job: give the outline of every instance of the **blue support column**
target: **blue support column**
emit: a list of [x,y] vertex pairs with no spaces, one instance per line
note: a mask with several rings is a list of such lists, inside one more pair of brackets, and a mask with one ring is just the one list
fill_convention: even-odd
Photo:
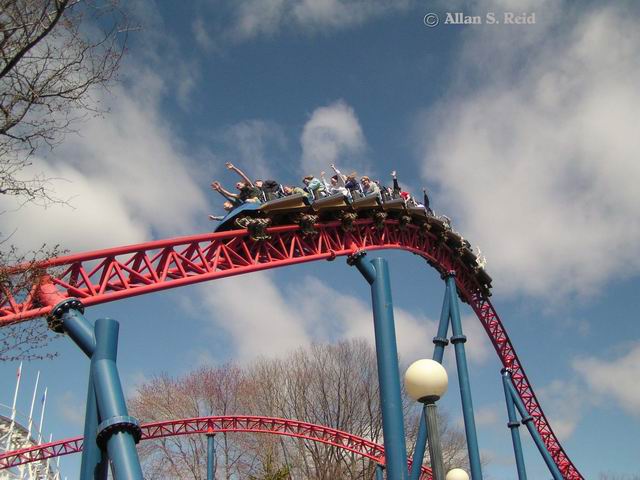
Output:
[[84,435],[84,439],[82,454],[80,479],[107,480],[108,476],[108,461],[96,441],[98,426],[100,422],[92,375],[89,373],[89,380],[85,414]]
[[[449,325],[450,302],[449,297],[449,287],[445,288],[445,294],[443,303],[436,337],[432,338],[435,345],[433,355],[433,360],[442,363],[445,348],[448,343],[447,336]],[[428,436],[426,421],[426,406],[423,406],[423,411],[420,420],[416,443],[414,450],[410,480],[418,480],[421,472],[421,468],[413,468],[417,465],[421,466],[424,458]]]
[[505,383],[511,395],[513,401],[522,418],[522,423],[526,426],[547,466],[554,479],[555,480],[564,480],[558,468],[550,454],[547,450],[543,441],[533,422],[533,418],[529,414],[524,404],[520,398],[511,380]]
[[[67,333],[86,355],[91,358],[85,422],[85,451],[83,455],[81,469],[81,480],[102,480],[107,478],[107,452],[112,465],[113,475],[116,480],[143,480],[142,473],[135,445],[139,439],[141,432],[137,420],[128,415],[116,364],[118,334],[119,324],[113,319],[100,319],[94,325],[84,317],[82,304],[76,299],[68,299],[57,305],[53,310],[49,320],[49,327],[58,333]],[[99,450],[94,448],[93,442],[97,443]]]
[[216,463],[215,442],[215,434],[207,434],[207,480],[214,480],[215,476]]
[[511,432],[513,446],[519,480],[527,480],[526,472],[522,448],[520,436],[518,428],[521,424],[517,420],[514,402],[508,385],[511,384],[511,376],[509,371],[503,368],[502,373],[502,380],[504,389],[508,418],[508,426]]
[[446,278],[447,287],[450,304],[450,316],[452,331],[451,343],[454,345],[461,399],[471,474],[472,480],[482,480],[482,475],[481,464],[472,402],[471,389],[464,345],[466,338],[463,333],[459,309],[457,290],[455,282],[455,274],[451,271]]
[[375,476],[375,480],[384,480],[384,470],[381,464],[376,464]]
[[122,389],[116,364],[119,324],[113,319],[98,319],[95,324],[96,349],[91,361],[91,372],[93,377],[98,407],[102,421],[98,428],[98,443],[106,444],[106,448],[111,460],[114,478],[121,480],[142,480],[143,476],[136,448],[136,444],[140,437],[140,428],[136,419],[128,415],[124,395]]
[[349,265],[355,265],[371,286],[377,362],[380,391],[387,476],[388,480],[408,480],[407,456],[406,451],[397,349],[392,300],[387,263],[383,258],[376,258],[369,262],[364,261],[365,252],[359,252],[348,258]]

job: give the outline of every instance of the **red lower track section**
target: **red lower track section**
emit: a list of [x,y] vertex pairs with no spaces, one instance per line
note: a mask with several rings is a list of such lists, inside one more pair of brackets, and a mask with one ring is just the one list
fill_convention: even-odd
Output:
[[[166,437],[182,435],[234,432],[263,433],[295,437],[330,445],[369,459],[381,465],[385,464],[384,450],[382,446],[360,437],[328,427],[287,419],[253,416],[214,416],[181,420],[174,420],[151,423],[142,426],[142,441]],[[83,446],[83,437],[77,437],[70,439],[41,445],[0,455],[0,470],[15,467],[22,464],[45,460],[50,458],[80,452]],[[431,480],[431,470],[422,466],[421,480]]]
[[462,259],[459,251],[447,245],[442,238],[417,225],[401,225],[395,220],[386,221],[382,227],[374,225],[372,220],[357,220],[348,232],[337,222],[316,224],[314,235],[304,234],[297,225],[268,228],[269,240],[253,241],[246,230],[231,231],[165,240],[57,258],[39,265],[50,273],[26,292],[10,292],[4,287],[0,313],[0,326],[49,314],[57,302],[73,297],[80,299],[84,307],[161,290],[237,275],[318,260],[330,260],[362,250],[402,249],[423,257],[440,272],[455,271],[460,297],[471,306],[485,329],[504,367],[511,370],[515,386],[526,406],[547,448],[565,479],[575,480],[583,478],[565,453],[543,412],[499,316],[478,282],[476,274]]

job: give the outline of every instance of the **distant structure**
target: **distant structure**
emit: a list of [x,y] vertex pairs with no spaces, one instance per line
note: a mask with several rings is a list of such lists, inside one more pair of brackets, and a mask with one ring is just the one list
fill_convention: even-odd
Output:
[[[47,388],[45,387],[40,397],[39,407],[39,416],[37,426],[34,417],[34,409],[36,405],[40,376],[40,372],[37,373],[28,416],[20,412],[18,408],[18,398],[22,376],[22,362],[16,374],[16,384],[14,392],[13,401],[11,406],[0,403],[0,453],[37,446],[47,441],[51,441],[52,435],[47,439],[43,437],[42,430],[47,399]],[[0,480],[62,480],[59,470],[59,458],[55,463],[49,460],[36,462],[10,469],[0,471]]]

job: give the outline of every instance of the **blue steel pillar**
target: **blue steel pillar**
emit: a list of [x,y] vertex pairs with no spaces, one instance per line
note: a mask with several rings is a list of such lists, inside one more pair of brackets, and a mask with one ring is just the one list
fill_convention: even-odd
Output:
[[382,465],[378,464],[376,464],[375,476],[375,480],[384,480],[384,469]]
[[[433,360],[442,363],[445,346],[448,344],[447,335],[449,324],[450,301],[449,298],[449,289],[445,288],[445,295],[442,307],[437,334],[432,340],[435,345],[433,355]],[[416,465],[421,466],[423,462],[428,434],[426,420],[426,404],[421,415],[413,458],[410,480],[419,480],[422,468],[415,468]]]
[[91,360],[91,372],[93,377],[98,407],[102,421],[98,428],[98,434],[97,439],[99,444],[105,444],[112,466],[114,479],[142,480],[143,476],[135,444],[139,441],[141,432],[137,420],[128,414],[116,364],[119,323],[112,319],[98,319],[95,324],[96,349]]
[[84,431],[84,441],[82,453],[80,479],[108,480],[108,462],[106,457],[98,445],[97,438],[98,426],[100,421],[92,376],[90,372],[86,404]]
[[530,415],[518,394],[511,380],[504,383],[507,387],[514,403],[522,418],[522,423],[526,426],[547,466],[552,474],[554,480],[564,480],[558,468],[550,454],[547,450],[545,445],[535,425],[534,425],[532,416]]
[[446,278],[447,292],[450,302],[450,316],[452,332],[451,342],[454,346],[463,414],[471,474],[473,480],[482,480],[481,464],[472,402],[471,389],[464,345],[466,338],[462,331],[457,292],[457,288],[455,282],[455,272],[449,272]]
[[349,265],[355,265],[371,286],[378,374],[379,382],[387,476],[388,480],[408,480],[407,456],[405,442],[397,349],[392,300],[387,262],[381,258],[376,258],[369,262],[364,261],[365,252],[360,251],[348,258]]
[[215,476],[216,463],[215,442],[215,434],[207,434],[207,480],[214,480]]
[[502,369],[502,380],[504,389],[508,418],[508,426],[511,432],[513,446],[519,480],[527,480],[525,465],[519,431],[520,422],[517,421],[514,402],[508,385],[511,383],[511,377],[510,372],[506,369]]
[[85,450],[83,454],[81,470],[81,480],[107,479],[106,452],[111,462],[114,478],[118,480],[143,480],[142,473],[135,445],[139,439],[141,432],[137,420],[128,415],[116,363],[119,324],[115,320],[101,319],[93,324],[83,316],[83,307],[77,299],[68,299],[57,305],[53,310],[49,320],[50,328],[59,333],[67,333],[72,339],[91,360],[85,426]]

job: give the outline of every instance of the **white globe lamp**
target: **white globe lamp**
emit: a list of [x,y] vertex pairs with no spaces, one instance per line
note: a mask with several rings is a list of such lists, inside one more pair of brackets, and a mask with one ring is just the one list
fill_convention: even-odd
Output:
[[413,399],[422,403],[435,402],[446,393],[448,386],[448,376],[443,366],[434,360],[428,359],[422,359],[416,361],[409,366],[405,373],[404,381],[407,394]]
[[469,480],[469,476],[465,470],[458,468],[454,468],[448,472],[445,478],[445,480]]

